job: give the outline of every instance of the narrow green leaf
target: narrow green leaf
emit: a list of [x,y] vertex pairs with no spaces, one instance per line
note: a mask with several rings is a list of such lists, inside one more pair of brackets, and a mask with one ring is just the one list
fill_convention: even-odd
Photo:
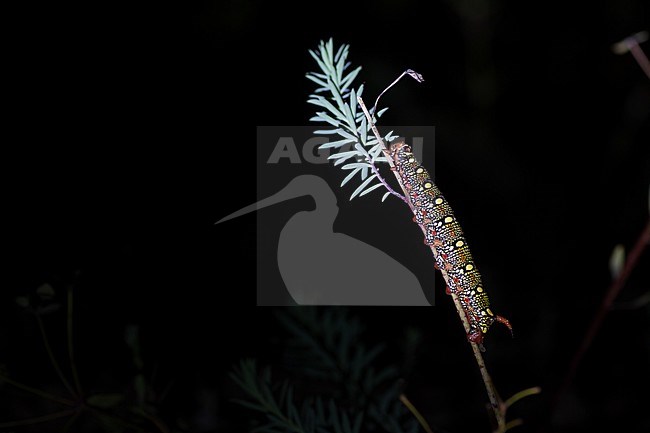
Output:
[[348,104],[345,104],[338,91],[334,91],[333,90],[332,95],[337,103],[340,110],[344,110],[347,105]]
[[340,126],[340,122],[337,120],[331,117],[324,112],[318,112],[317,114],[326,122],[330,124],[335,127],[339,127]]
[[327,79],[327,75],[322,73],[312,72],[310,73],[318,78],[325,80]]
[[376,138],[372,138],[366,142],[366,146],[374,146],[378,144],[379,143],[377,139]]
[[374,379],[374,381],[376,385],[380,384],[385,380],[392,377],[396,376],[397,372],[395,368],[391,367],[388,367],[378,372]]
[[504,407],[508,408],[518,401],[529,396],[540,394],[542,391],[541,387],[532,387],[521,391],[515,394],[504,402]]
[[316,417],[319,420],[324,420],[325,418],[325,411],[324,404],[321,397],[316,397],[315,405],[315,409]]
[[312,56],[317,63],[321,69],[326,75],[330,75],[330,71],[329,68],[325,65],[314,51],[310,50],[309,51],[310,55]]
[[370,156],[373,161],[377,161],[376,160],[382,152],[382,150],[383,146],[378,143],[371,147],[369,151]]
[[355,169],[346,176],[342,182],[340,186],[342,187],[358,173],[361,169],[362,168],[357,168],[359,169]]
[[343,163],[347,160],[353,157],[357,157],[357,155],[352,155],[350,156],[346,156],[345,158],[341,158],[336,160],[333,165],[336,166],[337,166]]
[[338,410],[333,401],[331,399],[329,402],[330,418],[330,422],[333,427],[334,427],[334,431],[337,433],[342,433],[340,426],[340,423],[338,415]]
[[344,60],[347,56],[347,51],[349,47],[349,45],[347,44],[342,44],[337,51],[337,52],[334,59],[336,63],[337,62],[338,62],[342,55],[344,56],[342,57]]
[[352,433],[360,433],[363,419],[363,412],[359,412],[356,416],[354,422]]
[[[346,88],[350,86],[350,85],[358,75],[362,68],[361,65],[350,72],[342,79],[340,84],[342,88]],[[357,92],[359,96],[361,96],[359,92]]]
[[246,387],[245,383],[243,381],[239,376],[240,373],[239,370],[235,369],[235,371],[230,373],[229,375],[232,380],[243,389],[247,388]]
[[318,149],[338,148],[350,143],[357,141],[354,139],[350,139],[346,138],[341,140],[325,143],[319,146]]
[[[357,90],[357,99],[362,96],[364,89],[364,84],[362,83]],[[362,111],[361,114],[365,115]]]
[[333,44],[333,40],[331,37],[326,44],[326,48],[327,56],[329,64],[334,65],[334,55]]
[[343,166],[341,168],[345,170],[349,169],[358,168],[363,168],[368,167],[371,165],[369,163],[365,162],[358,162],[354,163],[350,163]]
[[285,380],[281,384],[280,390],[278,398],[279,404],[282,405],[286,402],[286,399],[289,386],[289,382]]
[[355,149],[355,151],[349,151],[341,152],[334,154],[331,155],[327,158],[330,160],[344,158],[349,158],[358,155],[358,153]]
[[376,184],[359,194],[359,197],[363,196],[376,189],[380,187],[384,185],[382,183],[378,183]]
[[321,96],[315,96],[314,98],[307,101],[309,103],[327,108],[334,116],[343,121],[347,119],[346,118],[343,113],[330,102],[325,98]]
[[349,363],[349,354],[350,342],[353,338],[349,332],[343,332],[340,338],[338,345],[338,350],[337,350],[339,362],[345,371],[347,370]]
[[350,92],[349,101],[350,108],[351,110],[352,116],[355,120],[351,123],[356,124],[356,110],[358,105],[358,102],[356,98],[356,92],[353,88]]
[[371,364],[374,359],[384,350],[385,346],[382,344],[378,344],[378,345],[369,350],[360,360],[360,364],[364,366]]
[[333,66],[334,66],[330,60],[327,51],[326,44],[319,45],[320,57],[322,61],[325,65],[326,65],[328,73],[330,76],[334,73],[335,73]]
[[337,82],[340,84],[342,82],[343,76],[343,71],[345,64],[345,60],[343,59],[344,60],[339,60],[336,65],[336,70]]
[[342,424],[343,432],[346,433],[352,433],[352,428],[350,420],[346,412],[343,412],[342,417]]
[[337,133],[341,136],[354,141],[355,142],[357,142],[359,140],[358,136],[354,135],[347,131],[343,128],[339,129],[338,128]]
[[291,387],[289,387],[287,393],[287,402],[286,400],[287,414],[289,419],[300,426],[301,422],[300,421],[300,417],[298,413],[296,405],[293,402],[293,391]]
[[610,257],[609,264],[611,277],[614,281],[620,274],[625,264],[625,249],[623,245],[617,244],[613,250]]
[[349,105],[344,103],[343,108],[346,118],[348,125],[351,129],[356,127],[356,122]]
[[322,86],[322,87],[326,87],[327,86],[326,82],[318,78],[312,73],[307,73],[306,76],[308,79]]
[[354,147],[360,155],[362,155],[365,159],[367,161],[371,160],[371,158],[369,154],[365,148],[358,142],[356,142],[354,146]]
[[384,202],[389,195],[391,195],[391,192],[389,191],[390,192],[386,192],[383,197],[382,196],[381,202]]
[[100,393],[89,396],[86,401],[89,405],[100,408],[105,409],[111,408],[116,406],[121,403],[124,399],[124,395],[117,393]]
[[144,404],[147,390],[145,377],[142,373],[138,373],[134,378],[134,387],[136,395],[136,400],[139,405]]
[[374,174],[370,176],[352,193],[350,199],[351,200],[364,190],[364,188],[377,176]]
[[363,169],[362,167],[362,172],[361,176],[362,180],[366,179],[366,178],[368,174],[368,167],[364,167]]
[[266,408],[258,404],[248,401],[240,399],[236,399],[235,398],[231,399],[232,402],[248,408],[251,409],[262,412],[266,412]]
[[361,142],[364,146],[366,145],[367,133],[367,121],[365,117],[361,119],[361,123],[357,129],[357,132],[359,136]]

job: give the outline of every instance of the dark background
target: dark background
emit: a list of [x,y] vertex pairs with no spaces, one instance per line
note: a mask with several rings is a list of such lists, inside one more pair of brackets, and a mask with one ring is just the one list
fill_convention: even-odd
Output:
[[[30,5],[3,13],[9,31],[5,54],[6,124],[3,160],[4,264],[0,321],[0,361],[12,377],[57,394],[63,392],[45,356],[34,320],[13,302],[47,281],[56,289],[58,302],[64,302],[65,285],[74,283],[76,298],[76,337],[80,375],[88,390],[119,392],[128,388],[134,368],[123,338],[125,324],[140,324],[147,369],[156,365],[161,384],[174,381],[159,414],[171,425],[181,416],[197,431],[243,431],[251,414],[228,401],[239,393],[226,374],[241,357],[253,356],[280,369],[283,334],[270,309],[255,307],[255,215],[214,227],[214,221],[255,201],[255,125],[306,125],[314,110],[305,101],[313,86],[303,75],[316,67],[306,52],[326,37],[351,44],[351,62],[364,67],[358,82],[365,82],[367,95],[375,95],[408,67],[425,75],[425,84],[402,83],[385,97],[388,124],[436,125],[436,178],[461,220],[490,291],[494,310],[512,320],[516,338],[495,327],[487,340],[487,364],[503,397],[539,384],[545,393],[519,403],[527,424],[520,431],[648,431],[647,399],[650,331],[648,307],[610,312],[554,416],[547,410],[570,359],[609,284],[608,258],[616,243],[631,248],[648,219],[648,187],[650,183],[650,82],[630,55],[614,56],[610,45],[649,26],[649,3],[638,0],[595,3],[477,1],[420,3],[413,1],[351,2],[289,5],[248,1],[211,1],[176,4],[106,3],[94,6]],[[399,341],[408,325],[423,330],[423,343],[406,391],[433,425],[449,431],[488,431],[482,384],[450,302],[439,292],[435,309],[353,308],[367,326],[368,341],[386,341],[388,360],[399,358]],[[49,409],[6,384],[0,386],[0,422],[42,415]],[[351,223],[364,204],[346,202],[342,191],[339,220],[333,229],[370,240],[383,232]],[[619,299],[635,300],[650,289],[649,256],[646,252]],[[57,354],[65,357],[64,316],[61,311],[44,318]],[[283,209],[287,216],[313,205],[304,198]],[[413,229],[413,248],[422,248],[417,260],[431,260]],[[331,168],[331,186],[340,183],[341,171]],[[387,214],[385,223],[409,216],[399,212]],[[94,431],[92,424],[79,424],[80,431]],[[390,241],[381,240],[382,250],[390,252]],[[57,431],[46,424],[33,431]]]

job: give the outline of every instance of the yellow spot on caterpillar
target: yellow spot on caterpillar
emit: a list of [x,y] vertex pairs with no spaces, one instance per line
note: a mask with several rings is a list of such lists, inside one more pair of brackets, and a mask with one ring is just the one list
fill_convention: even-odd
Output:
[[490,316],[494,316],[493,312],[488,308],[487,307],[486,311]]
[[442,198],[438,198],[434,201],[436,202],[434,203],[438,205],[443,203],[443,199]]
[[488,332],[488,328],[485,326],[481,326],[480,329],[483,334],[486,334]]
[[417,169],[416,172],[418,174],[420,174],[424,172],[424,169],[421,167]]
[[483,288],[479,286],[476,288],[476,290],[478,293],[482,293],[483,292]]
[[461,240],[460,240],[456,242],[456,247],[462,247],[464,244],[465,243]]
[[411,163],[415,162],[415,159],[412,157],[408,159],[408,162]]
[[451,223],[453,220],[454,219],[450,216],[447,216],[444,220],[445,223]]
[[474,269],[473,265],[471,264],[467,264],[465,268],[468,271],[470,271]]
[[427,182],[424,184],[424,188],[426,189],[430,189],[432,186],[433,185],[429,182]]

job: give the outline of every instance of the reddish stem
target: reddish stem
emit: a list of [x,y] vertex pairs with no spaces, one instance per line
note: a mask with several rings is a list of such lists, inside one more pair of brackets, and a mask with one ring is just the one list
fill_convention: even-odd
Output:
[[576,373],[578,365],[591,344],[613,302],[616,298],[625,284],[630,274],[635,267],[643,251],[650,242],[650,220],[649,220],[639,237],[634,247],[630,253],[623,269],[610,286],[583,339],[571,362],[569,369],[555,399],[554,407],[559,397],[568,387]]
[[631,53],[648,78],[650,78],[650,62],[644,52],[638,44],[628,46]]

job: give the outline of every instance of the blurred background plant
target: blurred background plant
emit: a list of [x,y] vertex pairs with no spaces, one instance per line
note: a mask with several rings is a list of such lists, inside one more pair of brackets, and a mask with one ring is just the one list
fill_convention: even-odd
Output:
[[[110,384],[98,385],[97,377],[89,376],[90,387],[82,386],[75,359],[74,338],[74,305],[73,284],[66,284],[66,351],[61,345],[51,346],[45,319],[53,327],[62,326],[60,314],[61,304],[52,285],[46,283],[41,285],[33,293],[15,298],[16,305],[35,320],[47,358],[46,363],[33,359],[22,373],[19,379],[10,374],[12,369],[6,364],[0,373],[0,383],[11,396],[8,401],[8,413],[21,416],[19,420],[0,420],[0,431],[6,431],[21,428],[26,431],[53,432],[85,431],[128,432],[161,432],[166,433],[186,431],[180,428],[169,428],[158,414],[158,406],[164,399],[170,388],[166,387],[161,391],[155,381],[155,372],[149,377],[145,376],[145,364],[143,359],[138,326],[130,325],[126,328],[124,341],[132,353],[132,378],[124,377]],[[27,383],[42,372],[54,372],[59,382],[57,386],[46,379],[47,387],[38,387]],[[49,333],[59,333],[59,329],[53,329]],[[66,362],[59,362],[62,356]],[[51,368],[45,367],[48,362]],[[89,387],[93,392],[88,393]]]
[[[300,307],[279,312],[277,317],[291,337],[287,341],[284,357],[285,373],[294,380],[272,383],[270,369],[264,369],[260,375],[253,360],[243,360],[231,375],[247,395],[248,400],[235,400],[241,404],[266,416],[266,422],[256,426],[255,431],[282,432],[332,432],[355,433],[366,431],[382,431],[398,433],[418,431],[418,423],[400,401],[401,386],[397,367],[376,362],[385,348],[382,343],[367,347],[361,338],[363,328],[358,318],[351,317],[345,308],[328,308]],[[411,338],[407,340],[406,354],[412,354],[417,348],[417,331],[412,330]],[[302,404],[296,403],[295,395],[299,395]],[[276,396],[273,391],[274,387],[279,390]],[[296,390],[294,383],[300,384]]]
[[[276,316],[291,337],[286,340],[283,369],[288,378],[280,382],[273,382],[268,368],[259,373],[254,359],[242,360],[231,376],[248,397],[234,401],[265,416],[265,421],[256,421],[251,431],[308,433],[317,432],[355,433],[369,431],[400,433],[424,431],[428,433],[446,431],[438,427],[433,427],[404,393],[406,378],[411,376],[416,354],[420,348],[422,333],[416,327],[404,329],[400,345],[401,359],[392,366],[380,362],[386,345],[382,343],[367,347],[362,338],[363,327],[358,318],[350,315],[348,309],[339,307],[301,307],[280,311]],[[504,412],[520,399],[540,393],[540,388],[534,387],[518,393],[504,402]],[[503,432],[522,424],[522,419],[513,419],[505,426]],[[300,390],[294,394],[294,384],[299,384]],[[296,394],[300,395],[301,404],[297,404]]]

